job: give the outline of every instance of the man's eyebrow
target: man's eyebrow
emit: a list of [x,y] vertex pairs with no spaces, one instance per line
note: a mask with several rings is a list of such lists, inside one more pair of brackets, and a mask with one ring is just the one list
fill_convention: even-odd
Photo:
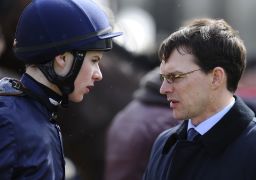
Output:
[[183,72],[176,70],[178,71],[172,71],[174,72],[165,73],[168,75],[169,74],[173,75],[181,73],[183,73]]

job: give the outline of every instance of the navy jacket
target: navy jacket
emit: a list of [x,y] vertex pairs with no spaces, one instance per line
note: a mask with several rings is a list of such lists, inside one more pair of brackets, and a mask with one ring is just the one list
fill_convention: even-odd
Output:
[[211,129],[205,134],[190,142],[186,140],[187,130],[187,121],[180,125],[164,132],[159,136],[154,145],[151,153],[151,157],[146,171],[144,175],[144,180],[256,180],[256,168],[255,164],[256,160],[256,125],[254,117],[255,115],[244,103],[239,97],[236,97],[236,102],[229,112]]
[[[7,179],[30,180],[57,180],[64,179],[64,158],[60,131],[59,127],[52,118],[52,113],[56,107],[52,104],[52,109],[46,108],[45,105],[36,98],[31,97],[12,87],[12,80],[5,78],[0,81],[0,179],[7,180]],[[49,97],[56,99],[57,95],[56,95],[48,89],[44,88],[29,76],[25,74],[21,80],[22,84],[27,87],[30,91],[39,96],[47,102],[49,102]]]

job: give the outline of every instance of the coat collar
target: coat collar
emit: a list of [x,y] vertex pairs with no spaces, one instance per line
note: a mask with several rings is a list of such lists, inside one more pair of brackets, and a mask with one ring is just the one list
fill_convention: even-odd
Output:
[[20,80],[23,85],[30,93],[31,97],[35,99],[41,103],[41,104],[47,108],[50,113],[52,113],[53,119],[56,119],[56,113],[62,97],[60,96],[56,93],[45,86],[41,84],[32,78],[32,77],[25,73],[25,74],[22,75],[21,80]]
[[[200,137],[196,143],[202,144],[207,152],[213,155],[221,153],[224,149],[236,139],[250,123],[255,115],[252,110],[247,107],[243,101],[239,97],[235,96],[236,101],[234,105],[227,114],[225,114],[223,118],[212,128],[206,133]],[[188,121],[186,120],[181,124],[174,134],[169,137],[164,146],[163,153],[167,153],[170,149],[178,140],[184,141],[187,133],[187,127]]]

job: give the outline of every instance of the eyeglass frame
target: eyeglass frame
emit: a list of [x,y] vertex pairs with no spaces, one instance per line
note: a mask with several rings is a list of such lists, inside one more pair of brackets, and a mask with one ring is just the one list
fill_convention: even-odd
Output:
[[169,84],[170,84],[174,83],[176,79],[183,78],[187,75],[200,70],[202,69],[195,69],[197,70],[188,71],[190,72],[176,74],[172,73],[166,74],[168,75],[160,74],[160,79],[162,83],[165,79]]

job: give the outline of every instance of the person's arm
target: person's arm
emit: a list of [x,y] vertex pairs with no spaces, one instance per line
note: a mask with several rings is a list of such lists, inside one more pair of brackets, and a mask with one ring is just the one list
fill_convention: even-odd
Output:
[[16,157],[15,150],[16,148],[14,134],[13,125],[7,118],[0,115],[0,179],[12,179],[14,164]]

